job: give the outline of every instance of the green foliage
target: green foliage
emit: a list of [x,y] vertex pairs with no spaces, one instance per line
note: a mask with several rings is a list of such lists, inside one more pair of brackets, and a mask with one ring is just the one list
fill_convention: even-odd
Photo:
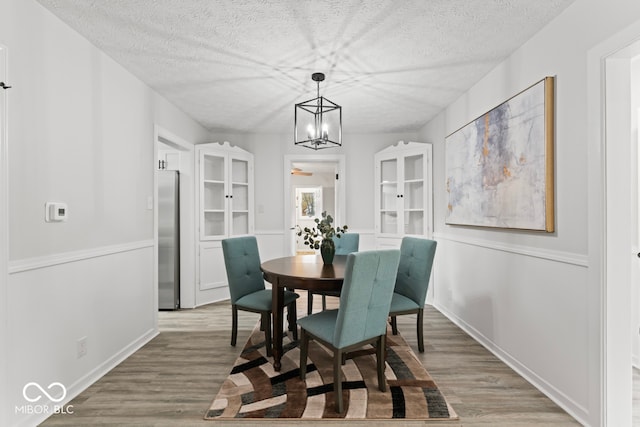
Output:
[[303,229],[299,226],[297,226],[297,235],[300,236],[304,235],[304,244],[308,246],[312,249],[319,249],[322,241],[326,239],[330,239],[334,237],[340,238],[342,234],[347,232],[348,226],[336,227],[332,227],[333,219],[325,210],[321,215],[322,219],[317,218],[313,219],[317,226],[311,228],[307,227]]

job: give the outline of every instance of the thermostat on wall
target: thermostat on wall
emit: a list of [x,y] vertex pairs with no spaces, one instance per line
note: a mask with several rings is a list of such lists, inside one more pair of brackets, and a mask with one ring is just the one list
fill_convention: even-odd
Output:
[[46,202],[45,207],[45,222],[59,222],[67,220],[68,213],[68,209],[66,203],[56,202]]

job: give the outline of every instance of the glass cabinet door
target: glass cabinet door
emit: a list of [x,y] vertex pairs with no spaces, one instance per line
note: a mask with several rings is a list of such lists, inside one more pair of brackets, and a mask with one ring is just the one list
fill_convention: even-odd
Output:
[[245,235],[249,233],[249,162],[243,159],[231,158],[231,192],[230,196],[231,208],[231,221],[229,235]]
[[424,234],[424,202],[423,198],[424,192],[424,157],[421,153],[416,155],[405,156],[403,164],[404,174],[403,180],[404,182],[404,187],[402,195],[404,202],[403,208],[404,212],[404,229],[401,231],[405,234],[421,235]]
[[225,235],[225,225],[226,221],[225,206],[227,197],[225,189],[225,160],[224,156],[203,153],[201,160],[202,194],[201,198],[202,202],[201,211],[201,238],[211,238],[220,237]]
[[408,236],[432,238],[433,229],[432,220],[433,211],[432,194],[432,145],[427,143],[398,141],[398,143],[385,148],[374,155],[375,164],[375,220],[376,246],[380,248],[393,247],[399,247],[404,236]]
[[397,214],[399,196],[398,191],[398,160],[394,158],[392,159],[382,160],[380,163],[380,176],[379,189],[380,205],[379,209],[380,221],[380,233],[397,233],[398,223],[398,212]]

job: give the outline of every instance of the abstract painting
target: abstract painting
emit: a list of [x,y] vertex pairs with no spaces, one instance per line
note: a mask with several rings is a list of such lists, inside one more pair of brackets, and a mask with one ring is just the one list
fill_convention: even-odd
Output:
[[546,77],[445,138],[446,146],[446,187],[447,201],[446,224],[465,225],[554,232],[554,152],[554,77]]

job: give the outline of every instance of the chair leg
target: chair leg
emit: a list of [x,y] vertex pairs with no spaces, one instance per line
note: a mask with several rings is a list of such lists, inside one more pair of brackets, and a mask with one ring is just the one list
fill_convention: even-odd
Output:
[[342,351],[336,349],[334,353],[334,388],[335,408],[336,412],[342,414],[343,412],[343,405],[341,371]]
[[237,339],[238,317],[237,307],[234,305],[232,305],[232,329],[231,342],[231,346],[235,347]]
[[298,340],[297,316],[297,314],[296,301],[295,301],[290,304],[289,313],[288,311],[289,316],[288,320],[289,330],[292,332],[293,340]]
[[326,309],[326,295],[323,294],[322,297],[322,310],[325,311]]
[[417,319],[417,330],[418,348],[420,353],[424,352],[423,328],[423,317],[424,313],[423,308],[420,308],[418,312]]
[[385,375],[384,375],[386,364],[385,365],[386,353],[385,349],[386,343],[386,335],[381,335],[378,339],[376,351],[377,365],[378,380],[379,390],[386,393],[386,388]]
[[308,315],[312,314],[313,308],[313,293],[310,291],[308,291],[308,298],[307,309],[307,313]]
[[391,321],[392,331],[393,335],[397,335],[398,333],[396,316],[391,316]]
[[300,347],[300,362],[299,366],[300,378],[301,380],[305,380],[306,376],[307,360],[308,352],[308,336],[303,328],[301,328]]
[[261,314],[261,319],[263,326],[264,324],[265,344],[266,352],[267,356],[272,356],[272,345],[271,338],[272,334],[271,327],[271,315],[268,311]]

